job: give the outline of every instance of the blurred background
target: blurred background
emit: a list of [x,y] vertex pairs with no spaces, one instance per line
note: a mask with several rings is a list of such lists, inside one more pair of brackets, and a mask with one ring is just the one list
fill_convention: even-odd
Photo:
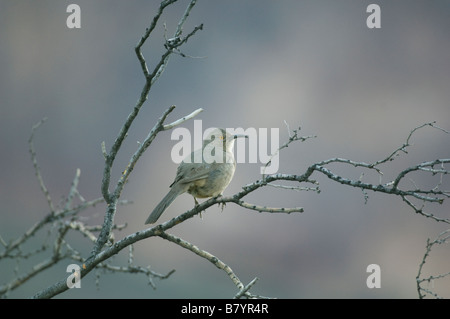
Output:
[[[204,127],[280,128],[280,144],[289,138],[284,121],[293,129],[302,126],[301,135],[317,135],[316,139],[295,143],[281,152],[279,173],[302,174],[309,165],[336,156],[369,163],[382,159],[404,143],[411,129],[429,121],[450,130],[450,18],[450,1],[380,1],[199,0],[184,27],[185,34],[202,22],[205,30],[199,32],[181,49],[184,54],[202,58],[185,58],[173,54],[165,72],[152,89],[119,154],[113,170],[113,184],[162,112],[172,105],[178,106],[167,121],[174,121],[200,107],[206,110],[195,119],[201,119]],[[104,164],[101,152],[101,141],[109,148],[140,94],[145,81],[133,49],[159,7],[159,1],[75,1],[81,8],[81,29],[66,28],[66,8],[72,1],[0,1],[0,140],[2,175],[0,182],[0,235],[7,241],[15,239],[48,213],[48,206],[34,174],[27,143],[33,125],[48,116],[48,121],[36,132],[35,143],[40,170],[56,206],[67,195],[77,167],[81,170],[79,191],[87,201],[99,197]],[[174,228],[171,232],[211,253],[230,266],[245,284],[258,277],[252,293],[281,298],[417,298],[416,277],[428,238],[434,238],[449,226],[415,214],[399,197],[370,193],[366,204],[362,190],[350,188],[314,174],[322,190],[321,194],[266,188],[251,194],[246,201],[269,206],[304,207],[304,214],[260,214],[229,203],[223,211],[216,206]],[[135,263],[162,273],[177,270],[168,280],[155,280],[157,290],[152,289],[143,275],[91,273],[82,280],[82,288],[69,290],[57,298],[230,298],[238,291],[226,274],[191,252],[157,237],[135,244]],[[122,196],[134,204],[119,207],[115,221],[129,224],[126,229],[115,233],[116,240],[147,227],[143,224],[149,213],[168,191],[177,167],[169,156],[174,144],[168,131],[160,134],[137,165]],[[412,136],[413,146],[393,162],[384,165],[382,183],[390,181],[402,169],[429,160],[449,157],[450,135],[426,127]],[[171,36],[189,1],[180,1],[167,9],[154,33],[142,50],[151,69],[164,51],[164,26]],[[67,275],[64,260],[9,295],[18,298],[27,297]],[[260,164],[239,164],[234,178],[224,195],[231,195],[260,177]],[[450,246],[433,250],[424,269],[425,275],[450,272]],[[28,271],[39,259],[30,259],[17,264],[13,261],[1,262],[0,284]],[[159,220],[167,220],[193,207],[191,195],[181,195]],[[371,2],[381,6],[381,29],[368,29],[366,8]],[[366,285],[368,264],[381,266],[381,289],[369,289]],[[440,178],[416,173],[405,187],[434,187]],[[87,255],[93,245],[75,231],[67,236],[73,246]],[[83,212],[86,223],[97,224],[103,222],[104,204]],[[358,179],[364,170],[335,164],[329,168],[345,177]],[[450,296],[450,279],[432,282],[429,287],[443,296]],[[428,206],[428,210],[443,218],[450,218],[448,201],[442,205]],[[45,233],[33,238],[26,251],[37,249],[47,237]],[[113,264],[126,265],[126,251],[114,257]],[[367,173],[362,181],[379,183],[378,175]],[[182,126],[192,130],[193,120]],[[441,187],[449,189],[448,178]]]

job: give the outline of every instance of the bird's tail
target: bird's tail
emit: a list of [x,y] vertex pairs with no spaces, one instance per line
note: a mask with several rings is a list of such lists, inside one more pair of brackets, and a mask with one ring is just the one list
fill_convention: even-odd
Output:
[[175,185],[161,201],[154,209],[146,221],[145,224],[152,224],[156,222],[165,210],[175,199],[175,198],[183,192],[180,188]]

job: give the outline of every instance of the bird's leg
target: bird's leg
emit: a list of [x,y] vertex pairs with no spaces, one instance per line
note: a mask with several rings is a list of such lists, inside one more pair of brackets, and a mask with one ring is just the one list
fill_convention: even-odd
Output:
[[[192,197],[194,198],[195,206],[195,207],[199,205],[198,201],[197,201],[196,197]],[[200,210],[199,216],[202,220],[202,213]]]
[[[226,203],[224,202],[220,203],[218,203],[218,206],[221,207],[221,212],[223,212],[224,207],[225,209]],[[213,198],[216,199],[223,196],[224,195],[220,194],[216,196]]]

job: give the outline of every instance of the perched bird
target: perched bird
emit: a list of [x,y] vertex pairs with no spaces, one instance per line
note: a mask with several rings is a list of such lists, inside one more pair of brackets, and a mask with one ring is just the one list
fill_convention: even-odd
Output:
[[234,140],[239,137],[248,137],[245,135],[233,135],[229,134],[223,129],[214,129],[203,142],[202,148],[194,151],[182,161],[178,167],[174,182],[170,186],[170,190],[168,193],[154,209],[144,224],[150,224],[155,223],[168,206],[174,201],[176,197],[186,192],[192,195],[196,204],[198,203],[196,198],[202,198],[215,197],[221,195],[232,179],[235,171],[236,164],[233,153]]

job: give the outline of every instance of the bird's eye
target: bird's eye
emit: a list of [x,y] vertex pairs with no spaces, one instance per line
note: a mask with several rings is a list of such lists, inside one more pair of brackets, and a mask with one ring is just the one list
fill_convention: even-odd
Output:
[[218,137],[222,140],[225,138],[223,137],[225,136],[221,135]]

